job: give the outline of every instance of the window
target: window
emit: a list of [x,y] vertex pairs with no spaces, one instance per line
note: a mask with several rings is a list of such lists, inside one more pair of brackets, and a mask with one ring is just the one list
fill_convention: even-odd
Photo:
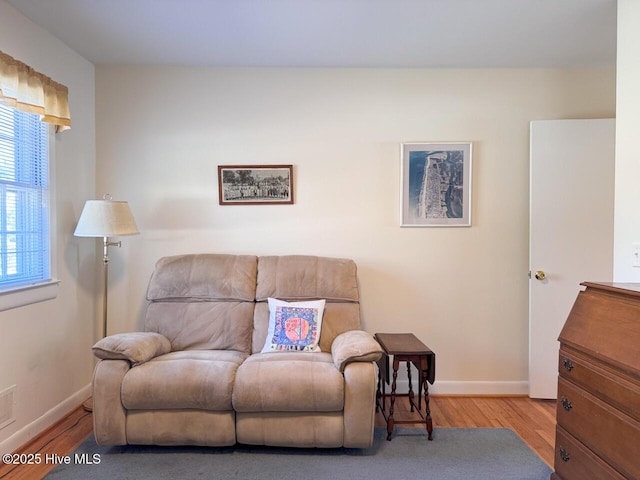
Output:
[[49,281],[51,277],[49,207],[49,126],[41,121],[39,115],[19,111],[7,106],[0,104],[0,292],[27,287]]

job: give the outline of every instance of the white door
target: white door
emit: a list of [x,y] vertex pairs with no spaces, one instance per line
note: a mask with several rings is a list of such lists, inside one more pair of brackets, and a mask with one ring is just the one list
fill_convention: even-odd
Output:
[[558,344],[557,339],[583,281],[611,281],[613,274],[614,153],[615,137],[615,119],[599,119],[595,120],[560,120],[531,122],[530,136],[530,249],[529,332],[529,395],[533,398],[557,398]]

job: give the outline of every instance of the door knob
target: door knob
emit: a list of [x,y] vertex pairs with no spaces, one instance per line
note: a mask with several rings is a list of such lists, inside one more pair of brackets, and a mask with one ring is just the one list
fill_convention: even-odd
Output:
[[544,271],[540,270],[537,270],[534,275],[536,279],[541,281],[546,279],[546,274]]

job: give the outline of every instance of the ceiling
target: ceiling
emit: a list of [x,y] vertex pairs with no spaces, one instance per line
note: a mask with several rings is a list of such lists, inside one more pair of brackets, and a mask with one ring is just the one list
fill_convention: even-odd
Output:
[[616,0],[6,0],[15,7],[94,64],[137,64],[231,66],[321,67],[486,67],[497,68],[614,66],[616,46]]

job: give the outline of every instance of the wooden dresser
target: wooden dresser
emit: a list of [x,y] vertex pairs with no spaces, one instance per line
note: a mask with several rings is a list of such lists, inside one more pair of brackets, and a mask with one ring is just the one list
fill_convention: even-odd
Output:
[[640,284],[608,284],[582,283],[587,289],[579,293],[559,338],[560,343],[556,439],[553,480],[624,479],[640,479]]

